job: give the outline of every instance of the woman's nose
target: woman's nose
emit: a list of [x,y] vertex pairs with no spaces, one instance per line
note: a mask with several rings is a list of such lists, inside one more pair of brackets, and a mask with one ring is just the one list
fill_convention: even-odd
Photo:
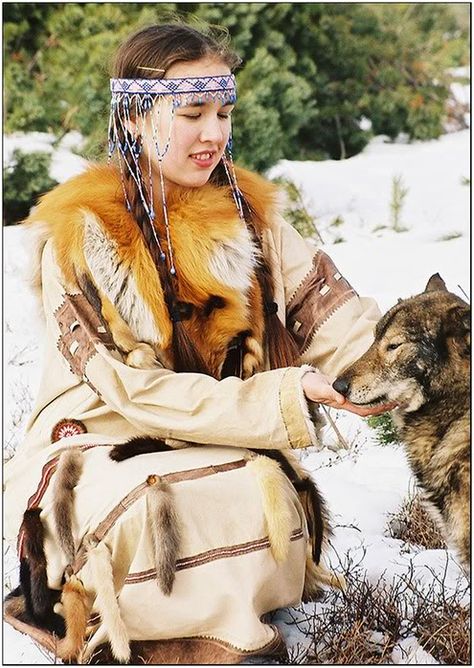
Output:
[[223,131],[222,122],[217,116],[211,116],[204,119],[200,134],[200,140],[203,142],[221,142],[224,135]]

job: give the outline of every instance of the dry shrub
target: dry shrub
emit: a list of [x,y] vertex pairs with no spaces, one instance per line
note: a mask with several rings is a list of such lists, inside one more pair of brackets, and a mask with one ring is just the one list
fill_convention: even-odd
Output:
[[291,621],[306,638],[306,651],[297,657],[290,657],[290,663],[309,664],[376,665],[392,663],[391,655],[394,648],[400,640],[412,636],[416,637],[421,647],[441,663],[453,665],[468,665],[470,661],[470,610],[466,603],[467,581],[461,578],[455,591],[445,586],[445,575],[442,579],[434,573],[430,584],[421,590],[412,570],[389,585],[381,579],[375,584],[368,582],[362,569],[349,564],[344,573],[347,581],[346,592],[328,591],[324,603],[299,608]]
[[399,511],[391,517],[389,524],[389,531],[391,537],[402,540],[407,543],[424,547],[427,549],[445,549],[446,545],[440,531],[418,495],[408,497]]
[[433,600],[433,596],[424,597],[419,594],[419,603],[414,620],[417,627],[419,641],[423,648],[435,657],[441,663],[449,665],[472,665],[471,658],[470,608],[461,603],[460,591],[453,594],[440,596]]

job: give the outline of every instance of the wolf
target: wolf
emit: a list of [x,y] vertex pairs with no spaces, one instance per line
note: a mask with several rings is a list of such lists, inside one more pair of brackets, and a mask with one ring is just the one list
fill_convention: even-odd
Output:
[[400,301],[387,312],[376,325],[374,342],[366,352],[334,381],[333,388],[354,404],[370,406],[394,401],[397,405],[393,413],[394,420],[406,449],[409,462],[425,499],[449,546],[454,548],[465,570],[469,571],[470,559],[470,344],[470,306],[455,294],[449,292],[440,274],[434,274],[429,280],[423,294]]

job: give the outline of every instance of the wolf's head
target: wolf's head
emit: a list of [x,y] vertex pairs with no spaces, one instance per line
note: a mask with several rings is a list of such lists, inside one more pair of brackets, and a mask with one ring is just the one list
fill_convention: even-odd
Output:
[[353,403],[361,405],[374,405],[380,403],[397,402],[403,412],[415,411],[435,397],[447,396],[451,391],[454,399],[460,388],[468,389],[470,352],[470,307],[459,297],[449,292],[438,273],[430,278],[423,294],[401,301],[387,312],[376,325],[375,339],[368,351],[334,381],[333,387]]

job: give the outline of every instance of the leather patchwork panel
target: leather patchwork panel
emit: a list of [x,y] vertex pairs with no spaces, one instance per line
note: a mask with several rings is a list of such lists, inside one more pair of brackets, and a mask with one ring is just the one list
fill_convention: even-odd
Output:
[[292,333],[301,354],[308,348],[314,335],[326,320],[342,305],[357,294],[348,282],[339,272],[330,257],[320,249],[314,257],[312,268],[298,287],[287,307],[287,327]]
[[85,374],[85,368],[87,363],[96,352],[95,343],[101,343],[111,350],[115,348],[112,337],[104,321],[82,294],[70,295],[66,293],[63,303],[54,313],[60,330],[60,336],[58,340],[57,347],[69,364],[71,371],[86,381]]

